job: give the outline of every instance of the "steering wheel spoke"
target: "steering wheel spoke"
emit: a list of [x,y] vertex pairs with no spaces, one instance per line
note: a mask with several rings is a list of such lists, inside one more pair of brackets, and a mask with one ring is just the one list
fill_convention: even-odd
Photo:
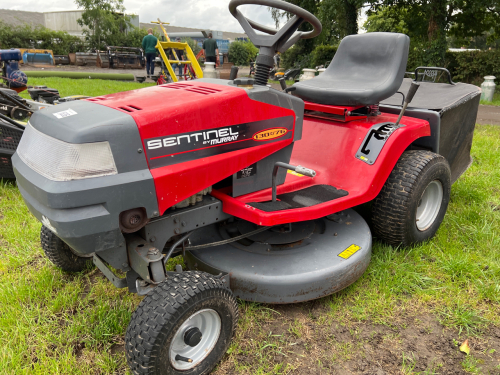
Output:
[[[259,47],[277,47],[277,44],[281,45],[285,45],[289,38],[291,38],[303,22],[308,22],[313,26],[313,30],[308,32],[300,32],[300,39],[305,39],[312,38],[320,34],[322,29],[320,21],[313,15],[307,11],[297,6],[281,0],[231,0],[229,4],[229,11],[239,22],[248,36],[255,45]],[[248,19],[236,8],[242,5],[259,5],[271,7],[285,11],[294,15],[280,30],[273,29]],[[263,32],[271,35],[258,35],[255,30]]]
[[[322,29],[320,21],[313,15],[307,11],[297,6],[281,0],[231,0],[229,4],[229,10],[233,16],[237,19],[247,35],[255,46],[259,47],[259,55],[256,60],[257,71],[256,72],[256,84],[263,85],[267,84],[267,80],[270,70],[274,64],[273,57],[277,51],[284,52],[299,40],[312,38],[320,34]],[[260,5],[278,9],[289,13],[293,15],[280,30],[273,29],[248,19],[236,8],[242,5]],[[296,32],[303,22],[309,22],[313,26],[313,31],[301,32]],[[256,30],[266,33],[267,35],[257,34]]]
[[300,26],[304,21],[304,20],[296,15],[294,15],[274,36],[272,39],[273,45],[276,45],[278,51],[281,46],[285,44],[294,34]]
[[296,32],[292,37],[287,40],[282,46],[279,46],[277,50],[281,53],[283,53],[290,48],[297,42],[301,39],[302,39],[302,32]]

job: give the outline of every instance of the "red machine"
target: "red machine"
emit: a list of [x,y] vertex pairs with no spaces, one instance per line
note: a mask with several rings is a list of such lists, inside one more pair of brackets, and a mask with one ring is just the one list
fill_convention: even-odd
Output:
[[[409,245],[432,239],[446,214],[452,184],[471,164],[470,151],[480,91],[472,85],[404,81],[410,39],[403,34],[374,33],[345,37],[328,69],[316,78],[277,90],[266,86],[276,50],[283,52],[301,38],[311,38],[321,33],[321,24],[311,13],[279,0],[231,0],[229,8],[260,52],[257,58],[255,79],[214,80],[204,79],[163,85],[62,104],[34,113],[12,160],[19,188],[31,212],[42,222],[41,240],[43,249],[54,264],[67,271],[81,271],[94,263],[114,285],[146,296],[131,319],[125,339],[128,362],[133,374],[208,374],[227,350],[239,316],[235,298],[268,303],[294,303],[329,295],[355,282],[365,272],[371,257],[372,235],[369,226],[353,208],[371,201],[371,227],[378,239],[394,245]],[[244,4],[267,5],[295,14],[280,31],[273,30],[246,19],[236,8]],[[166,262],[175,254],[182,254],[188,270],[166,271]],[[305,20],[313,26],[313,32],[296,32]],[[126,278],[119,278],[111,268],[125,271]],[[257,34],[254,28],[271,35]],[[423,78],[432,68],[424,68]]]

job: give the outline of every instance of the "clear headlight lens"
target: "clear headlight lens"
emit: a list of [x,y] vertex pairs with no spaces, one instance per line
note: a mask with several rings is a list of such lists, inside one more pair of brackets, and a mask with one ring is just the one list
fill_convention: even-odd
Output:
[[76,144],[68,143],[54,138],[40,132],[34,128],[28,123],[17,149],[17,153],[23,162],[38,173],[51,180],[56,181],[66,181],[118,174],[109,142],[103,142]]

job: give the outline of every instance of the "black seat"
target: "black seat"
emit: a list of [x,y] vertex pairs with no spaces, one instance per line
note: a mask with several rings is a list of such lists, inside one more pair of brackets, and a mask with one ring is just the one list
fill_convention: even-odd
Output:
[[367,33],[348,36],[343,39],[331,63],[324,73],[312,79],[294,84],[295,89],[292,93],[306,101],[328,105],[351,106],[376,104],[396,93],[401,85],[404,77],[408,56],[410,38],[404,34],[392,33]]

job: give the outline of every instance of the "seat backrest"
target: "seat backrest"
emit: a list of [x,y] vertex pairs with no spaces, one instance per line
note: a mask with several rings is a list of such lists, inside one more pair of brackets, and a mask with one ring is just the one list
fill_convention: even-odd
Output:
[[377,91],[387,91],[387,97],[392,96],[400,87],[404,78],[408,57],[410,39],[407,35],[396,33],[375,32],[348,36],[343,39],[331,63],[325,71],[325,78],[332,79],[338,83],[344,82],[346,89],[354,89],[371,88]]
[[378,103],[396,93],[403,81],[409,52],[409,37],[403,34],[395,33],[367,33],[348,36],[343,39],[331,63],[324,73],[312,79],[295,84],[296,90],[293,94],[306,100],[318,103],[332,105],[369,105]]

